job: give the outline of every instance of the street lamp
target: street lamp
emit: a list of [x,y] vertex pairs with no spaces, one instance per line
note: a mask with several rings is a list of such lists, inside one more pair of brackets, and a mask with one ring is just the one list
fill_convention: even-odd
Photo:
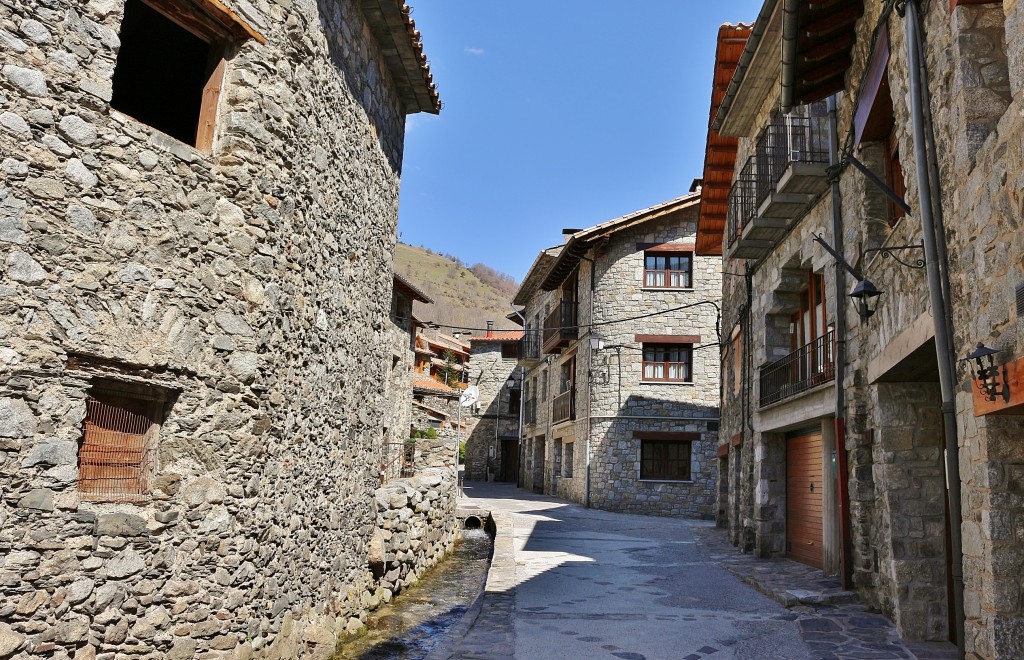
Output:
[[[969,364],[975,385],[988,401],[995,401],[998,396],[1006,397],[1009,393],[1005,375],[1000,383],[1000,369],[995,366],[993,356],[1000,351],[986,346],[980,341],[973,352],[964,358]],[[987,357],[987,367],[984,361]]]
[[869,318],[875,313],[877,306],[877,302],[875,299],[883,293],[869,280],[861,277],[849,295],[854,301],[857,307],[858,315],[865,320]]

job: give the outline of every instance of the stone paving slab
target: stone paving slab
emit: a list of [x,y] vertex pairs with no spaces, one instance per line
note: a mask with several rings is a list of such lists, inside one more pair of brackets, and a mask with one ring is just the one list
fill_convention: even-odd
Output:
[[891,621],[864,605],[856,593],[842,589],[838,579],[824,577],[818,569],[783,558],[759,559],[748,553],[743,553],[729,543],[725,530],[711,526],[700,526],[693,530],[703,553],[748,585],[792,610],[804,639],[817,654],[815,658],[826,660],[845,658],[913,658],[923,660],[944,660],[957,658],[956,648],[954,644],[925,642],[903,642]]
[[[573,658],[634,660],[727,658],[937,660],[957,657],[953,644],[903,644],[891,622],[855,600],[856,595],[821,577],[820,572],[788,560],[760,560],[738,552],[711,523],[630,516],[594,511],[506,486],[504,490],[477,486],[475,496],[485,498],[485,508],[491,511],[496,530],[494,554],[484,593],[429,660],[481,658]],[[650,534],[649,523],[661,526],[657,541],[638,545],[636,541]],[[626,601],[648,603],[638,610],[622,606]],[[726,583],[725,576],[740,578],[734,587]],[[649,600],[634,599],[641,590]],[[747,590],[753,587],[773,600]],[[470,498],[461,504],[477,506]]]

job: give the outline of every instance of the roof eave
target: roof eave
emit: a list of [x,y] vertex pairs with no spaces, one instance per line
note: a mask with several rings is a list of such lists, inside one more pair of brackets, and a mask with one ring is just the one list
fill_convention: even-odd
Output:
[[410,16],[411,8],[401,0],[360,0],[360,4],[372,34],[380,47],[383,59],[394,80],[406,114],[421,112],[440,114],[441,102],[423,48],[420,32],[415,28],[415,23]]
[[777,90],[780,81],[781,61],[779,56],[782,40],[782,15],[780,0],[766,0],[756,20],[728,89],[712,125],[722,136],[737,137],[747,137],[753,130],[757,115],[767,95]]

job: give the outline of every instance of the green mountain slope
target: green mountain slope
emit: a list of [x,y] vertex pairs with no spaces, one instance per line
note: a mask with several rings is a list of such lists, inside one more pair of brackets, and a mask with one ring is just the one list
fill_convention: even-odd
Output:
[[[516,329],[520,327],[504,317],[512,311],[510,302],[518,286],[513,278],[479,263],[469,266],[454,258],[423,248],[397,243],[395,253],[395,270],[435,300],[433,305],[415,304],[414,313],[419,319],[446,325],[479,328],[486,327],[486,320],[494,320],[496,329]],[[451,328],[441,328],[441,332],[451,332]]]

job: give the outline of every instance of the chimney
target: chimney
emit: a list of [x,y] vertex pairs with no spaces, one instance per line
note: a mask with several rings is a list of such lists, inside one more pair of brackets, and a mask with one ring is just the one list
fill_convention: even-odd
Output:
[[494,321],[492,320],[488,320],[487,323],[487,332],[486,336],[488,337],[492,337],[493,335],[493,327]]
[[573,234],[580,232],[583,229],[575,228],[562,228],[563,239],[563,243],[567,242],[571,238]]

